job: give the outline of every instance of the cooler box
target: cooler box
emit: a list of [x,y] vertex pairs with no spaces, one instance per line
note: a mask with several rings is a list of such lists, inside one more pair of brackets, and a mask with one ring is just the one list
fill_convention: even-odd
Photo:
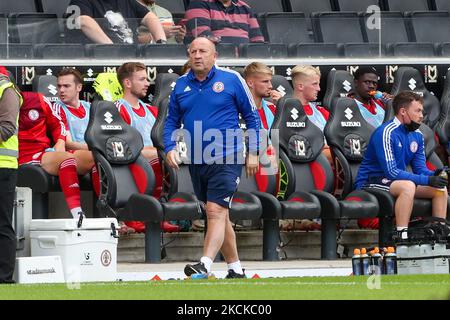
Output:
[[81,228],[77,228],[77,220],[73,219],[51,219],[31,220],[30,225],[31,256],[60,256],[63,266],[65,278],[66,282],[116,281],[117,263],[118,224],[116,218],[84,218]]

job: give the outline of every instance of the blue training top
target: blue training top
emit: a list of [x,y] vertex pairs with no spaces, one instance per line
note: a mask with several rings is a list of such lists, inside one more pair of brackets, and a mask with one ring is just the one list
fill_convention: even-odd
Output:
[[191,139],[191,162],[196,164],[209,163],[243,151],[243,142],[240,138],[226,139],[228,130],[239,132],[239,112],[246,123],[247,130],[252,129],[256,133],[257,139],[249,139],[249,152],[258,152],[260,119],[252,96],[243,78],[235,71],[213,66],[205,80],[201,81],[197,80],[192,70],[187,74],[180,77],[177,81],[174,89],[170,97],[169,110],[164,129],[164,144],[166,153],[175,148],[176,142],[171,140],[173,132],[181,127],[189,132]]
[[[408,180],[412,181],[417,185],[428,185],[428,177],[435,173],[426,167],[426,162],[424,146],[424,139],[420,129],[410,133],[403,124],[394,116],[394,119],[385,123],[376,129],[371,137],[356,179],[355,188],[359,189],[368,181],[369,177],[384,177],[390,180]],[[407,165],[411,165],[413,173],[406,171]]]

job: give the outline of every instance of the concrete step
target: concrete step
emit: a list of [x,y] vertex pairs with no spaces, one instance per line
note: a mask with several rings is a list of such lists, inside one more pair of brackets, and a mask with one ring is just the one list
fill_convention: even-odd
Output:
[[[320,259],[320,246],[321,242],[320,231],[282,231],[280,234],[281,243],[280,250],[280,260],[289,259]],[[180,233],[164,233],[163,238],[166,255],[162,262],[197,261],[202,253],[204,234],[201,232],[182,232]],[[262,261],[262,230],[253,230],[251,231],[237,231],[236,233],[239,256],[241,260],[252,261]],[[123,236],[119,239],[118,248],[118,262],[144,262],[144,234],[133,234]],[[348,253],[347,257],[351,256],[354,248],[377,246],[378,236],[378,230],[372,230],[348,229],[344,231],[340,242],[344,247]]]

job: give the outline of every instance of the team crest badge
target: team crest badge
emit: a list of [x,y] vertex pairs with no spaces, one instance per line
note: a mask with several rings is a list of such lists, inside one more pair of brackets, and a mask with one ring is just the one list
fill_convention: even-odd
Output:
[[415,153],[417,151],[418,147],[418,145],[416,141],[412,141],[414,142],[411,142],[410,147],[411,152]]
[[32,109],[28,112],[28,116],[30,120],[35,121],[39,118],[39,114],[37,110],[33,109]]
[[213,91],[217,93],[219,93],[223,91],[224,89],[224,84],[221,82],[218,82],[214,83],[213,87]]

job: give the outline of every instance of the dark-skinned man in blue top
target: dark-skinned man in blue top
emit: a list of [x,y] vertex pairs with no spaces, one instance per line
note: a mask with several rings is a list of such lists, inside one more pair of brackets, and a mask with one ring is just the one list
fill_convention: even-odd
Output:
[[[197,199],[206,203],[207,230],[204,242],[203,253],[199,263],[186,265],[184,271],[187,276],[198,275],[206,278],[210,272],[213,261],[220,249],[228,265],[228,278],[241,278],[245,277],[238,255],[235,235],[229,216],[229,210],[234,192],[236,192],[245,159],[247,176],[252,176],[258,171],[258,152],[260,120],[251,94],[245,82],[238,73],[215,66],[217,55],[214,43],[205,37],[198,37],[191,43],[188,50],[190,71],[178,79],[170,98],[169,110],[164,129],[164,144],[168,164],[176,169],[181,160],[172,134],[182,126],[191,138],[191,152],[189,170]],[[242,139],[242,132],[239,128],[239,113],[245,121],[249,135],[248,153]],[[233,133],[241,132],[241,137],[232,137]]]
[[[411,91],[402,91],[393,99],[393,106],[395,114],[394,119],[385,123],[376,129],[371,137],[356,179],[355,185],[356,189],[367,188],[376,188],[388,191],[396,198],[395,207],[395,216],[398,238],[407,239],[407,230],[413,206],[414,197],[432,199],[432,212],[434,217],[445,218],[447,209],[447,178],[440,176],[443,170],[449,171],[446,167],[433,171],[428,169],[426,165],[424,139],[419,127],[423,119],[423,97]],[[409,164],[413,172],[406,171]]]

